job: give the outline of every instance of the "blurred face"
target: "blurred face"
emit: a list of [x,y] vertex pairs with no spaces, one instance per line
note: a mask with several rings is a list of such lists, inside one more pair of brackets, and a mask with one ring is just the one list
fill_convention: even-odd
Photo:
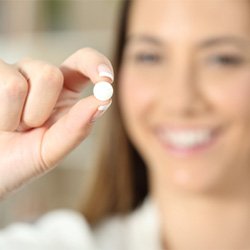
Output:
[[124,58],[121,69],[120,82],[120,102],[127,129],[131,139],[143,157],[148,166],[153,182],[165,187],[169,186],[199,191],[221,187],[227,185],[236,186],[248,182],[250,175],[250,64],[250,31],[249,0],[198,0],[194,1],[178,0],[138,0],[133,3],[131,9]]

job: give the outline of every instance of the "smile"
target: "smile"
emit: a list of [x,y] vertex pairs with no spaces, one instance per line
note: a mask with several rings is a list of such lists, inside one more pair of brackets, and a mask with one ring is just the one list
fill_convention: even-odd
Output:
[[177,154],[191,154],[196,153],[202,150],[204,150],[211,146],[217,136],[218,132],[218,130],[212,129],[176,129],[162,128],[157,131],[157,137],[158,137],[160,141],[169,152]]

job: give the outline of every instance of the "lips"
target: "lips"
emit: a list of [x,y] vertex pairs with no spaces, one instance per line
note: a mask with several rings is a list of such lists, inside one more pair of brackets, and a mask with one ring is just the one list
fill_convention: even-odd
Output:
[[178,152],[192,153],[198,150],[204,149],[208,147],[214,141],[218,134],[218,129],[212,128],[179,128],[170,129],[172,128],[161,127],[161,128],[157,130],[156,134],[161,143],[170,150]]

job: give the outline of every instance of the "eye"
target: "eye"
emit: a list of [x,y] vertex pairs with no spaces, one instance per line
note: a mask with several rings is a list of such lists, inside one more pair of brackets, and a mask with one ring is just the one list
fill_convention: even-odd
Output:
[[150,53],[142,52],[138,52],[140,53],[136,53],[134,56],[135,61],[139,63],[154,64],[158,63],[162,61],[162,56],[156,53]]
[[238,66],[242,64],[244,60],[242,57],[237,55],[221,54],[222,55],[217,55],[213,56],[208,59],[208,62],[214,64],[221,66],[227,66],[231,67],[234,66]]

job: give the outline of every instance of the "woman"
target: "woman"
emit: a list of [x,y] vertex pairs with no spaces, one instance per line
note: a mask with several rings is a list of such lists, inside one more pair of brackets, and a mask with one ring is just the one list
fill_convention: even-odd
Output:
[[[249,140],[250,110],[249,96],[250,86],[250,2],[246,0],[203,0],[195,1],[175,0],[157,1],[147,0],[141,1],[126,2],[122,21],[117,63],[116,91],[105,136],[109,143],[100,154],[100,162],[97,167],[97,174],[89,198],[84,207],[83,214],[92,226],[92,230],[75,214],[68,212],[56,212],[47,216],[35,227],[29,227],[23,236],[18,229],[7,229],[1,234],[2,249],[21,249],[14,246],[15,242],[20,242],[27,248],[32,245],[31,249],[50,249],[124,249],[168,249],[199,250],[203,249],[224,250],[236,249],[243,250],[250,249],[250,227],[249,160],[250,144]],[[83,50],[84,55],[77,53],[64,62],[60,70],[50,69],[41,75],[49,77],[50,82],[63,85],[62,91],[55,91],[52,99],[55,100],[56,94],[60,96],[56,106],[56,110],[51,116],[52,104],[38,112],[33,112],[41,103],[35,104],[36,89],[32,83],[32,74],[45,67],[37,62],[19,63],[19,70],[31,84],[24,110],[16,112],[21,118],[17,121],[16,115],[10,120],[6,110],[12,108],[4,102],[6,108],[1,115],[3,122],[1,140],[1,154],[3,178],[1,182],[3,193],[28,180],[35,172],[27,169],[30,165],[40,166],[36,173],[49,169],[86,136],[98,105],[108,105],[108,102],[100,103],[90,97],[73,106],[64,118],[60,112],[65,106],[59,102],[70,95],[69,100],[74,100],[82,86],[79,82],[86,76],[95,82],[100,79],[95,70],[99,64],[108,66],[107,71],[112,72],[110,64],[101,56],[90,50]],[[21,148],[22,139],[24,135],[34,143],[35,139],[43,142],[42,147],[35,147],[41,156],[25,157],[27,150],[8,160],[6,146],[15,143],[16,148]],[[2,63],[2,79],[15,76],[17,71]],[[58,138],[68,130],[63,148],[58,145]],[[26,163],[27,170],[20,171],[17,167],[16,160]],[[78,115],[81,109],[85,110],[83,117]],[[27,93],[26,89],[24,96],[19,102],[23,103]],[[51,238],[51,231],[59,233]],[[9,81],[16,86],[17,81]],[[27,239],[31,234],[33,239]]]

